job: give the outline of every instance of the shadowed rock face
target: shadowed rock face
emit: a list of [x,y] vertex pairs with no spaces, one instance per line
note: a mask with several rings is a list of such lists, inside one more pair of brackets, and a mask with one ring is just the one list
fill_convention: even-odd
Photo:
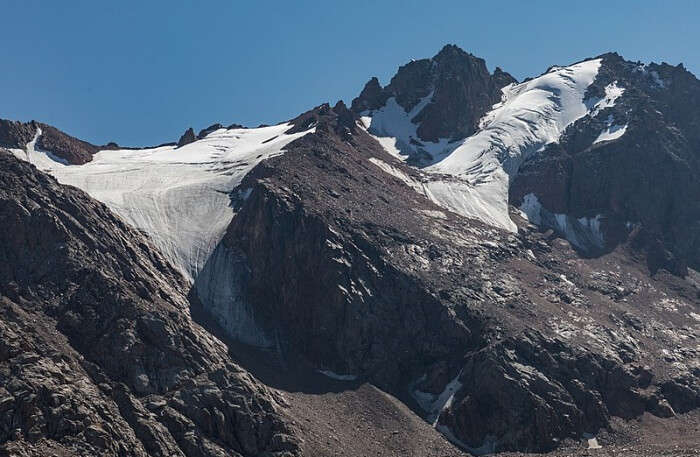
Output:
[[0,147],[19,149],[24,149],[29,142],[34,138],[38,127],[43,132],[37,140],[36,147],[49,152],[73,165],[78,165],[86,163],[92,160],[92,156],[100,149],[96,146],[75,138],[49,125],[33,121],[25,123],[0,119]]
[[[407,110],[432,93],[431,100],[416,118],[422,140],[468,136],[511,78],[499,68],[490,76],[482,60],[448,45],[436,57],[406,64],[385,89],[373,78],[348,110],[344,103],[320,106],[292,120],[288,133],[316,130],[286,146],[284,154],[259,163],[232,194],[233,221],[186,297],[187,284],[146,240],[85,194],[62,185],[8,154],[0,154],[0,404],[0,455],[235,455],[300,456],[303,440],[332,443],[307,424],[297,425],[281,405],[285,400],[249,375],[207,330],[275,351],[273,356],[359,384],[367,381],[400,398],[459,446],[474,451],[549,451],[649,413],[663,419],[700,407],[699,355],[700,276],[683,261],[694,252],[695,207],[681,198],[697,194],[695,79],[680,67],[648,65],[644,69],[607,54],[587,99],[601,99],[615,80],[626,89],[615,105],[576,122],[560,141],[521,166],[511,186],[511,203],[518,205],[531,193],[551,215],[592,216],[604,213],[603,230],[612,244],[584,258],[554,232],[535,227],[511,211],[518,233],[509,233],[450,212],[429,200],[424,184],[432,177],[390,156],[357,122],[358,113],[383,106],[391,96]],[[36,132],[35,124],[5,123],[0,131],[5,145],[21,148]],[[627,122],[628,131],[617,140],[592,144],[610,123]],[[193,305],[219,326],[205,329],[192,322],[188,309]],[[362,417],[375,437],[383,416]],[[653,187],[639,191],[640,181]]]
[[493,105],[501,100],[501,87],[516,81],[513,77],[504,72],[499,67],[492,75],[488,72],[484,60],[467,53],[453,45],[447,45],[433,58],[413,61],[401,67],[386,87],[382,89],[376,77],[371,79],[358,97],[352,103],[352,110],[356,113],[376,109],[384,105],[389,97],[395,97],[398,104],[408,112],[422,100],[432,94],[430,101],[412,120],[418,125],[417,133],[420,139],[427,141],[436,141],[440,138],[459,139],[469,136],[477,130],[479,120]]
[[26,144],[31,141],[36,131],[36,126],[32,123],[22,123],[22,122],[0,119],[0,147],[11,148],[24,148]]
[[[370,381],[410,402],[411,396],[430,399],[431,406],[422,411],[443,431],[467,448],[549,451],[566,441],[610,427],[612,417],[635,418],[647,411],[663,416],[669,410],[695,408],[700,397],[695,349],[685,342],[672,360],[664,356],[666,348],[697,337],[697,326],[687,326],[690,311],[699,309],[696,285],[662,273],[653,289],[645,289],[648,275],[643,258],[636,257],[632,248],[603,259],[581,260],[567,242],[542,235],[519,218],[520,233],[512,235],[443,210],[427,200],[416,183],[428,178],[385,153],[364,130],[339,128],[340,114],[325,105],[297,119],[305,126],[315,123],[317,131],[289,144],[285,155],[261,163],[240,186],[251,191],[229,228],[223,244],[239,253],[251,276],[245,292],[268,333],[277,335],[286,350],[300,353],[318,368]],[[658,324],[674,332],[649,338],[649,329]],[[668,295],[683,304],[674,311],[661,305]],[[450,383],[455,386],[451,396],[440,396]],[[684,392],[678,399],[671,392]]]
[[57,156],[64,159],[69,163],[74,165],[78,165],[86,163],[92,160],[92,156],[100,149],[96,146],[81,140],[79,140],[55,128],[45,124],[39,123],[38,125],[42,132],[37,141],[37,148],[51,152]]
[[[612,106],[580,119],[567,130],[558,144],[548,147],[521,166],[510,188],[510,202],[519,207],[525,195],[532,193],[549,212],[572,215],[576,218],[602,216],[607,251],[612,249],[627,238],[633,226],[641,227],[644,234],[644,249],[650,252],[650,270],[665,268],[682,275],[687,273],[686,265],[700,268],[700,202],[690,195],[700,195],[700,138],[697,127],[700,123],[700,112],[697,108],[700,97],[700,81],[681,66],[649,64],[645,66],[624,60],[616,54],[605,54],[597,78],[588,90],[589,100],[604,99],[606,86],[613,84],[625,90]],[[598,136],[611,126],[626,126],[623,135],[613,140],[596,142]]]
[[102,205],[75,188],[66,187],[4,151],[0,153],[0,220],[3,229],[0,233],[0,455],[109,455],[130,456],[299,455],[298,442],[285,420],[274,394],[231,361],[224,346],[189,318],[189,303],[182,293],[188,286],[139,233],[129,228]]
[[197,139],[194,132],[193,128],[189,127],[183,134],[178,141],[176,145],[180,147],[193,142]]

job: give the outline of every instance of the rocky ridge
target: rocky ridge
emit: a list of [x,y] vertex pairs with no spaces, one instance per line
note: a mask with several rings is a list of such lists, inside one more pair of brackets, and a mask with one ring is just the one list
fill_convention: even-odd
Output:
[[453,140],[464,138],[474,133],[478,128],[479,120],[492,106],[501,100],[501,88],[516,81],[513,77],[498,68],[490,74],[483,59],[471,55],[454,45],[447,45],[436,55],[430,59],[415,60],[401,67],[386,87],[382,88],[377,78],[371,78],[358,97],[352,101],[352,111],[359,114],[365,111],[377,109],[385,105],[388,99],[393,97],[398,105],[408,112],[430,96],[428,101],[412,120],[418,127],[416,140],[434,142],[441,138]]
[[[342,103],[320,106],[292,120],[287,134],[313,131],[285,145],[284,153],[257,164],[229,196],[234,216],[216,252],[225,252],[238,273],[229,279],[237,302],[212,310],[198,300],[205,285],[195,279],[188,298],[215,323],[199,327],[189,320],[183,282],[146,242],[96,244],[94,253],[107,252],[108,280],[95,273],[65,290],[37,279],[16,281],[14,267],[5,271],[3,298],[20,318],[1,321],[25,325],[33,318],[65,340],[67,354],[78,360],[69,370],[94,381],[119,424],[150,455],[159,455],[151,436],[168,449],[191,455],[212,455],[229,448],[242,455],[333,452],[333,443],[319,452],[318,414],[301,414],[311,426],[296,428],[280,406],[288,397],[298,412],[301,387],[290,385],[284,398],[247,375],[209,334],[220,332],[223,340],[241,339],[240,327],[215,325],[241,320],[241,306],[252,313],[255,335],[269,344],[262,358],[296,362],[335,380],[337,390],[368,382],[403,401],[452,442],[471,452],[566,452],[595,435],[613,447],[642,418],[692,425],[700,402],[699,351],[700,277],[694,268],[695,210],[667,186],[658,193],[633,195],[634,183],[675,180],[685,196],[696,194],[697,112],[693,107],[697,80],[680,66],[634,64],[612,54],[601,56],[600,69],[584,95],[590,111],[566,129],[559,141],[528,157],[515,171],[508,194],[515,231],[506,231],[448,210],[432,199],[429,184],[435,177],[407,163],[420,164],[420,158],[399,159],[367,130],[361,116],[394,101],[416,126],[415,143],[448,142],[479,132],[482,118],[514,79],[498,69],[490,75],[482,60],[448,45],[436,57],[407,63],[385,89],[373,78],[349,109]],[[13,194],[45,187],[57,194],[64,219],[84,211],[62,204],[63,192],[74,195],[41,174],[7,159],[7,168],[32,177],[6,194],[12,236],[27,224],[27,206],[54,209],[50,199],[27,205]],[[89,433],[81,429],[58,440],[31,415],[22,417],[18,433],[4,435],[8,449],[43,446],[83,447]],[[83,245],[69,237],[69,254],[54,272],[75,272],[86,261]],[[606,244],[598,245],[568,225],[581,220],[599,220]],[[8,238],[8,264],[33,270],[19,254],[24,238]],[[19,148],[32,130],[22,123],[7,126]],[[93,298],[123,276],[115,288],[128,299]],[[124,410],[116,385],[132,399],[143,415]],[[134,342],[122,362],[108,351],[126,340]],[[222,392],[215,400],[193,393],[204,384]],[[98,205],[111,219],[127,242],[136,235]],[[16,357],[9,360],[9,371],[31,363]],[[350,448],[364,453],[368,448],[358,439]],[[140,317],[145,309],[165,325]],[[226,408],[246,411],[231,420]],[[174,373],[164,369],[184,356]],[[34,226],[54,227],[51,217]],[[118,341],[105,349],[93,342]],[[223,434],[235,423],[236,437]],[[320,407],[306,398],[304,409]],[[239,393],[230,401],[229,388]]]
[[[440,430],[467,449],[549,451],[568,440],[609,428],[612,417],[634,418],[648,411],[663,416],[693,410],[699,401],[697,354],[692,342],[698,339],[698,326],[687,321],[698,306],[697,287],[669,275],[650,283],[644,266],[624,269],[622,276],[611,268],[625,256],[605,260],[605,267],[579,257],[567,242],[541,234],[524,219],[516,236],[442,210],[420,193],[421,173],[390,156],[361,128],[342,121],[345,107],[324,105],[305,117],[317,123],[316,132],[291,143],[284,155],[259,164],[240,186],[252,189],[232,222],[224,243],[242,253],[251,272],[246,294],[269,332],[275,333],[290,350],[298,351],[322,369],[353,379],[365,379],[407,401],[415,400]],[[682,347],[669,358],[666,347]],[[671,295],[676,305],[665,307]]]
[[[602,63],[597,78],[588,89],[588,101],[600,106],[572,125],[557,144],[551,145],[522,164],[510,187],[510,203],[520,207],[528,193],[536,197],[546,219],[553,214],[567,215],[567,226],[575,225],[578,218],[598,219],[604,242],[597,246],[582,242],[578,246],[592,254],[612,250],[635,230],[642,230],[644,237],[637,236],[638,244],[649,252],[650,268],[653,273],[661,267],[684,276],[687,272],[687,266],[700,267],[700,208],[697,201],[689,196],[700,194],[700,144],[696,127],[700,121],[696,101],[700,99],[700,81],[681,66],[645,64],[626,61],[616,53],[601,55]],[[548,222],[548,226],[560,231],[568,229],[555,222]]]
[[190,319],[184,280],[143,237],[81,191],[63,185],[3,150],[0,154],[0,173],[4,187],[0,191],[0,217],[3,227],[0,240],[0,455],[129,455],[140,456],[299,455],[299,440],[285,418],[281,399],[232,362],[225,346]]

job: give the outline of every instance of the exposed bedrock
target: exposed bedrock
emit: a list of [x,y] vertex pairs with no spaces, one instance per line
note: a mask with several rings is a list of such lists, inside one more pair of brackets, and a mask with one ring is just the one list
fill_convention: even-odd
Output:
[[[616,54],[604,54],[598,76],[586,93],[590,104],[599,103],[598,107],[569,127],[556,144],[551,144],[521,165],[510,186],[510,203],[520,207],[529,194],[535,195],[545,212],[569,217],[573,220],[598,218],[605,253],[627,240],[635,227],[645,232],[640,244],[651,256],[650,267],[653,274],[661,267],[680,275],[687,275],[687,267],[700,268],[700,202],[688,196],[700,195],[700,143],[697,126],[700,122],[697,103],[700,98],[700,81],[680,65],[656,64],[645,65],[626,61]],[[580,246],[589,254],[599,255],[601,246]],[[549,224],[548,228],[561,231],[562,224]],[[604,136],[611,129],[616,129],[621,135]]]
[[[391,158],[362,130],[351,132],[334,127],[334,118],[325,107],[316,132],[290,144],[286,154],[260,164],[241,184],[251,191],[231,223],[222,244],[240,254],[248,276],[244,294],[262,328],[272,328],[281,341],[322,369],[341,375],[366,379],[410,402],[412,394],[438,410],[436,427],[457,443],[472,449],[549,451],[566,441],[609,427],[611,415],[631,420],[648,410],[660,417],[696,407],[700,393],[695,349],[670,336],[649,340],[650,327],[635,322],[656,315],[658,303],[670,289],[662,282],[652,298],[641,293],[637,282],[645,279],[643,265],[626,268],[620,280],[612,272],[579,258],[566,242],[523,228],[517,236],[444,211],[369,159],[387,161],[410,177],[416,172]],[[683,310],[671,315],[674,321],[698,306],[693,286],[684,285]],[[664,358],[662,348],[681,343],[674,370]],[[697,337],[697,328],[679,324],[690,340]]]
[[140,233],[130,228],[104,206],[77,189],[63,185],[5,151],[0,151],[0,224],[0,447],[0,455],[210,456],[299,456],[299,440],[288,423],[276,395],[231,361],[226,347],[190,319],[185,280]]

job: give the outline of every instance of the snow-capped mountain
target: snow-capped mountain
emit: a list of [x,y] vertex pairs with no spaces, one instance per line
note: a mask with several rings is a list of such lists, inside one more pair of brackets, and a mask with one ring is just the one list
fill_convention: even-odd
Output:
[[[657,234],[673,245],[675,237],[669,231],[687,231],[677,213],[664,222],[661,207],[649,214],[643,202],[675,199],[676,192],[663,182],[655,182],[654,187],[640,186],[639,195],[612,195],[615,186],[630,186],[627,170],[635,166],[641,153],[647,161],[663,161],[662,170],[650,172],[655,181],[662,181],[675,176],[683,181],[685,195],[697,193],[696,181],[684,177],[698,172],[696,155],[698,114],[690,108],[700,95],[698,80],[681,67],[627,62],[615,54],[608,54],[563,67],[553,66],[541,75],[518,84],[499,69],[490,76],[483,61],[447,45],[437,56],[403,66],[385,89],[374,78],[352,104],[365,127],[389,153],[411,164],[418,165],[426,174],[421,186],[423,192],[435,202],[455,212],[512,231],[517,229],[509,214],[509,204],[524,211],[532,223],[555,230],[579,248],[589,252],[610,249],[636,225],[651,218]],[[424,133],[434,117],[440,119],[454,110],[436,94],[447,83],[465,86],[453,90],[460,94],[472,92],[474,83],[487,95],[482,79],[500,90],[500,100],[489,107],[464,101],[479,121],[473,132],[461,126],[442,131],[439,135]],[[396,82],[407,79],[414,67],[426,67],[429,75],[416,85],[422,89],[412,99],[404,94],[411,91]],[[696,234],[684,233],[683,248],[665,247],[675,256],[690,249],[696,266],[700,260]],[[462,60],[479,67],[479,78],[473,78],[465,68],[454,66],[445,71],[444,54],[461,56]],[[654,128],[658,137],[669,136],[668,141],[658,145],[658,140],[639,144],[640,131]],[[576,162],[584,159],[590,162],[580,169],[597,175],[584,182],[578,180]],[[565,164],[558,160],[555,170],[541,164],[561,159],[563,149],[568,157]],[[633,208],[622,208],[614,199],[640,202]],[[563,170],[572,175],[565,179],[545,175]],[[575,193],[570,191],[571,179],[582,188]],[[642,152],[629,153],[630,143],[634,143]],[[592,164],[591,160],[609,162],[609,167]],[[687,113],[685,120],[678,117],[677,112]],[[589,195],[606,192],[594,199]]]
[[245,175],[259,162],[282,153],[286,144],[314,129],[292,134],[284,133],[293,127],[288,123],[256,129],[217,129],[198,141],[181,146],[167,145],[154,148],[96,150],[89,161],[78,166],[37,145],[37,139],[42,137],[42,127],[37,127],[32,140],[22,149],[10,149],[14,154],[56,177],[60,182],[81,188],[94,198],[105,203],[132,226],[147,233],[162,253],[191,281],[202,268],[221,238],[233,215],[232,194]]
[[[47,124],[0,121],[2,174],[9,184],[0,197],[0,214],[4,225],[0,261],[1,327],[13,347],[0,343],[0,369],[34,369],[30,386],[0,384],[0,446],[31,444],[34,456],[54,447],[95,454],[136,455],[332,455],[346,448],[357,454],[395,453],[457,455],[500,451],[551,451],[603,436],[614,450],[630,433],[641,440],[660,423],[641,421],[651,413],[669,427],[692,429],[700,402],[700,300],[700,86],[700,82],[681,66],[631,63],[614,53],[591,57],[519,82],[499,68],[490,73],[483,60],[449,44],[433,57],[406,63],[385,87],[373,77],[352,104],[320,105],[284,123],[260,128],[214,125],[197,134],[189,128],[178,141],[151,148],[100,147],[74,138]],[[111,420],[104,426],[90,408],[82,426],[62,427],[50,411],[63,387],[52,380],[30,403],[47,421],[18,403],[48,375],[20,353],[21,332],[8,323],[17,312],[32,313],[32,347],[49,347],[57,337],[71,372],[91,378],[78,402],[96,401]],[[114,429],[125,435],[133,450],[114,445]],[[244,367],[227,362],[226,350],[210,334],[228,343],[228,354]],[[639,431],[622,424],[635,417],[640,419]]]
[[[548,73],[521,84],[511,83],[501,88],[502,95],[499,102],[489,107],[480,118],[477,131],[463,139],[436,138],[431,141],[421,137],[419,131],[429,115],[423,112],[440,103],[432,91],[407,113],[391,96],[384,106],[360,113],[369,131],[384,145],[389,145],[388,151],[410,160],[414,157],[421,157],[427,172],[438,176],[427,183],[427,191],[435,201],[458,213],[513,231],[516,227],[509,217],[508,204],[509,181],[524,160],[552,143],[556,143],[567,127],[596,108],[592,102],[585,103],[586,90],[596,77],[601,59],[593,59],[563,68],[552,68]],[[393,145],[403,145],[400,151]]]

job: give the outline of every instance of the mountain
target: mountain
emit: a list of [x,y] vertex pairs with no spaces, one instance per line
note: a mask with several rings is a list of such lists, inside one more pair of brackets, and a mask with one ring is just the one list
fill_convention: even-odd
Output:
[[[284,123],[260,128],[214,125],[196,134],[189,128],[178,142],[141,150],[91,146],[44,124],[1,121],[2,179],[14,184],[4,189],[2,295],[9,307],[2,320],[18,345],[30,344],[39,355],[58,338],[73,375],[84,377],[86,386],[73,394],[105,407],[95,427],[121,431],[148,455],[156,455],[154,439],[172,453],[215,456],[219,452],[279,455],[462,455],[458,448],[471,453],[548,452],[566,456],[597,445],[622,455],[682,455],[700,448],[696,435],[700,402],[700,302],[698,188],[700,82],[681,66],[632,63],[613,53],[547,71],[520,83],[500,68],[491,73],[482,60],[450,44],[433,57],[404,64],[385,88],[373,77],[350,106],[323,104]],[[87,428],[61,434],[13,406],[0,446],[11,451],[32,442],[28,455],[40,455],[49,445],[92,451]],[[36,362],[16,355],[3,361],[7,374],[25,371]],[[140,413],[121,407],[125,395]],[[112,435],[102,437],[103,448],[115,445]],[[47,374],[40,374],[36,385],[47,385]]]
[[0,155],[0,211],[3,228],[0,238],[0,313],[0,441],[3,455],[112,455],[116,456],[299,455],[299,442],[285,420],[276,396],[230,360],[225,346],[189,318],[185,279],[167,263],[149,241],[80,190],[58,184],[54,179],[3,151]]
[[[397,156],[420,165],[430,176],[424,187],[432,199],[456,212],[513,231],[516,227],[508,215],[509,204],[523,209],[534,223],[554,229],[582,250],[594,254],[611,250],[631,233],[633,227],[643,228],[653,270],[661,266],[682,274],[687,264],[699,268],[698,227],[699,214],[696,200],[685,197],[698,194],[698,139],[700,82],[681,65],[629,63],[613,52],[566,67],[553,66],[544,74],[519,84],[498,69],[490,78],[482,61],[462,52],[461,59],[479,67],[479,77],[469,78],[457,70],[445,71],[444,56],[458,53],[453,46],[446,46],[437,56],[403,66],[373,104],[366,101],[377,81],[371,80],[352,106],[375,137]],[[502,89],[502,96],[493,107],[484,108],[484,103],[462,103],[480,122],[477,132],[455,127],[437,136],[422,133],[451,108],[438,93],[447,84],[457,84],[456,94],[477,90],[489,95],[485,80]],[[416,95],[414,104],[398,103],[407,97],[397,84],[413,65],[430,68],[429,87]]]

